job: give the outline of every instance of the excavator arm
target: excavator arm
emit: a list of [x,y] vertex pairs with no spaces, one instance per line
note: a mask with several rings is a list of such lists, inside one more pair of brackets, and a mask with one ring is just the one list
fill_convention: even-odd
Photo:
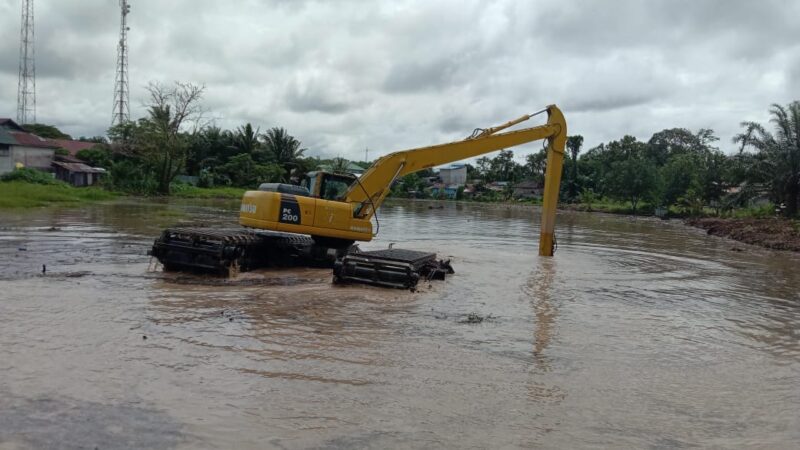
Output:
[[377,160],[350,188],[345,197],[345,202],[360,204],[354,210],[354,217],[368,221],[385,199],[394,181],[399,177],[429,168],[542,139],[548,139],[547,166],[542,211],[542,218],[539,255],[552,256],[554,248],[554,237],[555,217],[567,132],[566,122],[562,113],[554,104],[546,108],[548,120],[545,125],[518,130],[500,133],[504,129],[529,119],[533,115],[526,115],[497,127],[487,129],[465,140],[392,153]]

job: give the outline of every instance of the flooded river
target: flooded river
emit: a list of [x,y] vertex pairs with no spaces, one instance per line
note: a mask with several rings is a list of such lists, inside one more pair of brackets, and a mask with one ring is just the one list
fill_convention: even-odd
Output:
[[[446,204],[443,209],[429,209],[429,203],[395,203],[381,209],[379,237],[363,249],[383,248],[394,242],[400,247],[435,251],[452,261],[457,273],[444,282],[423,285],[417,293],[360,286],[333,287],[328,270],[308,269],[251,272],[232,281],[151,271],[146,251],[161,229],[179,222],[229,224],[235,220],[238,203],[165,203],[125,201],[79,208],[0,212],[0,449],[31,448],[638,448],[731,447],[790,448],[800,440],[800,258],[711,237],[677,223],[594,214],[560,213],[557,227],[558,249],[554,258],[537,257],[538,211],[504,206]],[[462,323],[471,312],[487,318],[480,324]]]

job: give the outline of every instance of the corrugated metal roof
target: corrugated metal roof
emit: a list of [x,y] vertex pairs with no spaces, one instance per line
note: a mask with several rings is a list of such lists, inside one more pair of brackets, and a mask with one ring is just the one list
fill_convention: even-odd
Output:
[[13,136],[11,135],[7,129],[2,126],[0,126],[0,144],[11,145],[16,145],[17,143]]
[[4,127],[4,128],[16,130],[20,131],[24,131],[24,129],[10,118],[0,118],[0,126]]
[[71,172],[92,173],[105,173],[105,170],[97,168],[93,168],[85,164],[81,163],[70,163],[60,162],[54,161],[52,164],[56,166],[61,167]]
[[87,142],[64,139],[48,139],[48,141],[52,143],[59,148],[67,150],[71,154],[69,155],[75,156],[79,151],[89,149],[99,144],[92,142]]
[[58,148],[59,146],[48,139],[40,137],[34,134],[27,132],[12,120],[7,118],[2,118],[0,121],[0,144],[26,146],[40,148]]
[[58,148],[58,146],[47,139],[38,136],[34,134],[20,131],[12,131],[8,134],[11,134],[17,142],[18,145],[31,147],[48,148]]

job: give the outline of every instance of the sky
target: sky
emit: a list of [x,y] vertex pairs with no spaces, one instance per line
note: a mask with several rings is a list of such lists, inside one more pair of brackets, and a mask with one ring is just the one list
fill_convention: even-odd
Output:
[[[478,1],[274,0],[270,1],[130,0],[129,69],[132,118],[144,116],[147,82],[189,82],[206,86],[203,101],[207,120],[229,130],[248,122],[262,130],[281,125],[302,142],[309,155],[363,160],[368,147],[370,159],[397,150],[462,139],[477,127],[489,127],[555,103],[564,111],[570,133],[585,136],[584,150],[628,134],[647,141],[654,132],[673,127],[715,129],[722,151],[735,151],[731,140],[744,120],[767,121],[769,104],[800,101],[800,1],[670,0],[560,1],[556,0]],[[37,122],[51,124],[76,137],[104,134],[111,122],[120,8],[116,0],[35,0]],[[0,118],[16,116],[21,0],[0,0]],[[519,158],[542,147],[535,143],[513,149]]]

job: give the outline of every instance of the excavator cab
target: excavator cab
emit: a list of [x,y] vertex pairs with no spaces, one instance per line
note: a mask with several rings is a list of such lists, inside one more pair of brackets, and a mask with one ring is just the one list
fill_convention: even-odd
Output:
[[337,201],[343,201],[352,184],[355,182],[355,176],[348,174],[339,174],[322,171],[314,171],[306,174],[302,181],[300,186],[306,189],[311,197]]
[[355,218],[354,210],[361,207],[361,202],[352,202],[346,198],[356,180],[355,176],[348,174],[340,174],[322,171],[314,171],[306,174],[300,185],[280,183],[264,183],[255,191],[248,191],[244,194],[240,210],[240,224],[247,227],[258,229],[310,235],[318,242],[324,241],[328,247],[347,247],[354,241],[370,241],[373,236],[373,229],[369,218]]

